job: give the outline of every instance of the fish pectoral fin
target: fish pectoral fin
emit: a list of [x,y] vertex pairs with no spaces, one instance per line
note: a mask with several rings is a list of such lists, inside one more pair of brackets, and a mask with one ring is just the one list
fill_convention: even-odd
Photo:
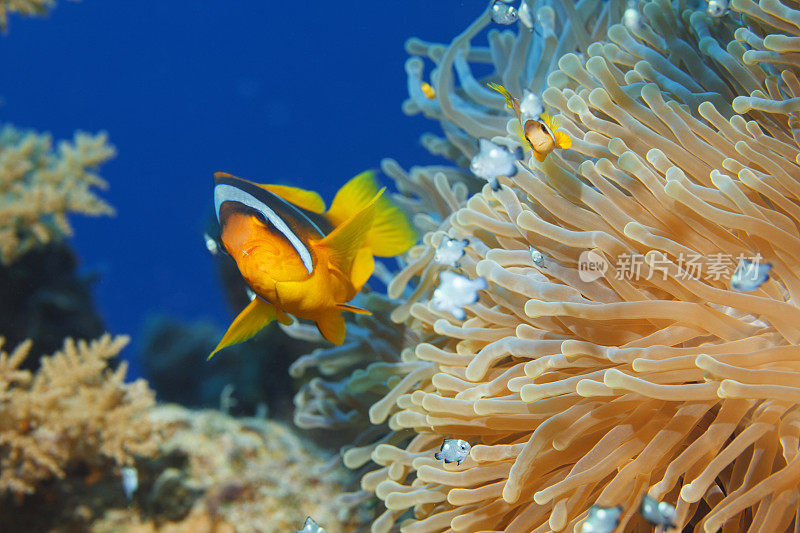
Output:
[[556,146],[561,149],[569,149],[572,145],[572,141],[570,137],[565,133],[561,131],[554,131],[553,133]]
[[[254,336],[257,332],[276,318],[277,312],[275,306],[258,298],[254,298],[248,305],[233,321],[217,346],[208,357],[209,359],[220,350],[227,347],[247,340]],[[281,310],[281,314],[285,315]]]
[[260,184],[258,186],[273,193],[287,201],[299,207],[315,213],[323,213],[326,207],[324,201],[318,193],[290,186],[282,185]]
[[547,154],[543,154],[535,150],[533,150],[534,157],[535,157],[537,161],[542,162],[545,160]]
[[356,314],[369,315],[371,316],[373,314],[371,312],[365,309],[355,306],[348,304],[337,304],[337,307],[344,311],[348,311]]
[[375,207],[383,192],[383,188],[366,204],[357,212],[338,226],[324,238],[313,244],[329,249],[331,262],[344,274],[349,277],[352,270],[353,263],[359,251],[364,245],[365,240],[375,218]]
[[363,247],[358,250],[351,266],[350,279],[356,291],[360,290],[370,277],[374,269],[374,261],[371,248]]
[[320,317],[316,321],[316,326],[324,338],[335,345],[340,345],[344,342],[346,327],[344,318],[339,310],[334,312],[328,313]]

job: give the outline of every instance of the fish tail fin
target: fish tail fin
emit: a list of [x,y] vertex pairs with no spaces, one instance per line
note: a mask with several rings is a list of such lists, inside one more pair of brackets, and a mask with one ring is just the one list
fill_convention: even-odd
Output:
[[502,85],[490,82],[487,86],[503,95],[505,97],[508,108],[515,112],[519,117],[520,111],[519,103],[515,97]]
[[434,455],[435,459],[438,460],[442,460],[443,458],[443,453],[439,452],[436,452]]
[[[399,207],[386,195],[379,197],[375,205],[375,214],[370,228],[365,237],[364,246],[371,250],[372,255],[383,257],[389,257],[404,253],[416,242],[418,237],[407,217]],[[366,171],[356,176],[346,183],[337,193],[327,214],[329,220],[337,227],[369,203],[378,195],[379,191],[373,171]]]
[[340,345],[344,342],[346,327],[344,318],[339,310],[325,314],[319,317],[315,320],[317,328],[324,338],[335,345]]
[[[255,297],[248,305],[233,321],[217,346],[208,357],[209,360],[220,350],[229,346],[248,340],[264,327],[278,317],[278,312],[273,305]],[[281,318],[281,322],[284,322],[284,318],[290,320],[286,314],[280,311]]]

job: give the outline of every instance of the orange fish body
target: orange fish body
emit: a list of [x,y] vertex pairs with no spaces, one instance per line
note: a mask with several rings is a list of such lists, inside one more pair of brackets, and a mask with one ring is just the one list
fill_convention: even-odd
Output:
[[329,210],[324,213],[324,203],[316,193],[286,186],[260,185],[222,173],[215,174],[215,204],[221,228],[221,241],[256,297],[234,321],[212,354],[225,347],[248,339],[272,320],[291,323],[290,315],[314,321],[323,336],[335,344],[342,344],[345,332],[343,311],[370,314],[365,310],[347,304],[360,290],[371,275],[374,265],[373,256],[391,256],[405,252],[416,240],[416,234],[403,213],[377,189],[372,172],[366,172],[354,177],[337,194]]

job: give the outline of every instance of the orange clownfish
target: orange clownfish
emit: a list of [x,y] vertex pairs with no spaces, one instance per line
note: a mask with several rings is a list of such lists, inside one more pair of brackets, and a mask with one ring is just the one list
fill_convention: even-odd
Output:
[[490,82],[488,86],[502,94],[505,98],[508,106],[516,114],[519,124],[517,132],[523,142],[523,147],[529,147],[536,159],[541,162],[545,160],[546,156],[556,148],[567,149],[572,146],[572,141],[568,134],[558,130],[559,124],[555,123],[547,112],[541,113],[540,120],[526,120],[524,124],[519,102],[504,86]]
[[255,294],[255,298],[235,319],[210,357],[223,348],[249,339],[267,324],[276,319],[285,324],[292,323],[290,315],[314,321],[324,338],[337,345],[342,344],[345,334],[345,323],[342,311],[366,314],[371,312],[346,303],[354,298],[373,272],[375,256],[387,257],[405,253],[416,241],[417,235],[405,215],[377,186],[372,172],[365,172],[353,178],[338,191],[328,211],[318,193],[288,186],[258,184],[223,173],[216,173],[214,190],[215,210],[221,228],[220,241],[235,262],[246,283]]

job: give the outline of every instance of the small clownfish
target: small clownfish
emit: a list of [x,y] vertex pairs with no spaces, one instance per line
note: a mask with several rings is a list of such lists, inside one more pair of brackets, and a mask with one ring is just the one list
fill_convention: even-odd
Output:
[[424,95],[430,100],[434,100],[436,95],[434,88],[427,82],[422,82],[420,87]]
[[523,117],[520,107],[520,102],[501,85],[489,82],[489,87],[503,95],[509,108],[516,114],[519,124],[518,134],[523,142],[523,147],[528,147],[539,162],[543,162],[547,156],[556,148],[567,149],[572,146],[572,141],[568,134],[558,130],[559,124],[555,123],[547,112],[542,113],[539,120],[528,119],[523,122]]
[[276,319],[285,325],[292,322],[289,314],[314,321],[323,337],[336,345],[342,344],[346,332],[342,310],[366,315],[371,312],[346,303],[355,297],[373,272],[374,264],[373,256],[388,257],[404,253],[417,241],[417,235],[403,212],[379,190],[372,172],[365,172],[348,181],[337,193],[328,212],[322,199],[317,193],[283,185],[261,185],[223,173],[216,173],[214,191],[215,209],[221,231],[220,240],[256,297],[235,319],[209,358],[223,348],[249,339],[266,325]]

